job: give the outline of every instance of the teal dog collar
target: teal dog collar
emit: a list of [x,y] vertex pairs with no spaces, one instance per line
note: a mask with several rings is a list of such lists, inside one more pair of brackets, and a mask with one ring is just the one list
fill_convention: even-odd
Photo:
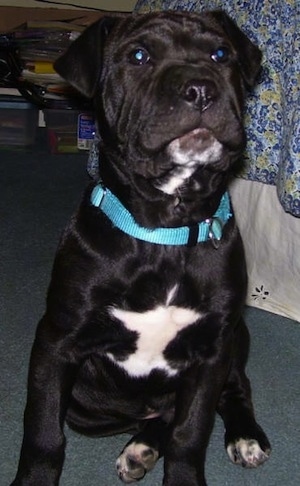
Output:
[[159,228],[151,229],[140,226],[134,219],[130,213],[122,204],[119,200],[109,189],[105,188],[99,184],[94,187],[91,196],[91,201],[92,205],[99,208],[111,221],[113,225],[125,233],[137,239],[156,244],[167,245],[183,245],[192,246],[198,243],[205,242],[211,240],[214,246],[217,248],[222,237],[223,228],[232,215],[230,208],[230,201],[228,192],[224,192],[219,206],[214,216],[192,226],[186,226],[171,228]]

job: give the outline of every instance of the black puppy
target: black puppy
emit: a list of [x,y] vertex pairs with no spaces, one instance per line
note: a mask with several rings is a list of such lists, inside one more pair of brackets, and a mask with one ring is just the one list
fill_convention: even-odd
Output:
[[104,18],[88,28],[56,63],[56,70],[82,93],[93,99],[101,137],[100,181],[87,189],[82,203],[63,235],[55,260],[45,314],[38,327],[30,365],[24,437],[19,467],[13,486],[53,486],[58,484],[64,458],[65,439],[63,431],[64,422],[82,433],[98,436],[129,431],[135,434],[117,460],[118,476],[127,483],[140,479],[164,455],[164,486],[202,486],[206,484],[204,470],[205,454],[216,411],[222,416],[225,426],[225,446],[232,461],[252,468],[267,460],[270,451],[269,441],[254,418],[250,387],[245,371],[248,348],[248,334],[241,316],[246,290],[246,271],[242,244],[226,190],[233,165],[240,157],[245,145],[242,117],[245,87],[253,84],[260,67],[261,53],[223,12],[213,12],[195,15],[168,12],[122,18]]

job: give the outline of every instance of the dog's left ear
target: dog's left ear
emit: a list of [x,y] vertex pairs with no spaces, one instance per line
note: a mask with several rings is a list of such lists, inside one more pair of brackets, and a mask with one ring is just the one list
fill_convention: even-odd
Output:
[[259,72],[261,67],[262,54],[260,49],[250,41],[250,39],[243,33],[232,19],[222,10],[211,12],[214,17],[223,28],[237,51],[239,56],[239,63],[242,75],[247,86],[252,87]]
[[61,76],[71,85],[88,98],[92,98],[94,94],[101,72],[103,54],[103,50],[106,39],[114,26],[118,19],[113,17],[104,17],[99,20],[87,28],[70,46],[64,54],[55,61],[54,68],[60,76]]

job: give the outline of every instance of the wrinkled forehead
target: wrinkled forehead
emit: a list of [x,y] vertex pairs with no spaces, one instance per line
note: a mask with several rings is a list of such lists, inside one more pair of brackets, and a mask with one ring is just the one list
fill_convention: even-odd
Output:
[[225,32],[215,18],[208,12],[201,14],[188,14],[168,11],[170,12],[163,12],[133,16],[123,21],[115,32],[115,38],[120,49],[129,43],[134,44],[148,45],[155,44],[162,47],[172,44],[175,48],[184,46],[188,47],[192,44],[197,46],[206,41],[212,40],[215,42],[221,42],[227,39]]

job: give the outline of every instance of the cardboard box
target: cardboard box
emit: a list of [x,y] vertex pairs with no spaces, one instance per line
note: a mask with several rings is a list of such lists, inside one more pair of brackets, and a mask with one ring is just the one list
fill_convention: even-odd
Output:
[[101,17],[104,13],[100,11],[78,10],[71,10],[43,8],[6,7],[0,7],[0,32],[4,33],[15,29],[29,21],[62,21],[67,20],[71,23],[79,25],[87,26],[89,25]]

